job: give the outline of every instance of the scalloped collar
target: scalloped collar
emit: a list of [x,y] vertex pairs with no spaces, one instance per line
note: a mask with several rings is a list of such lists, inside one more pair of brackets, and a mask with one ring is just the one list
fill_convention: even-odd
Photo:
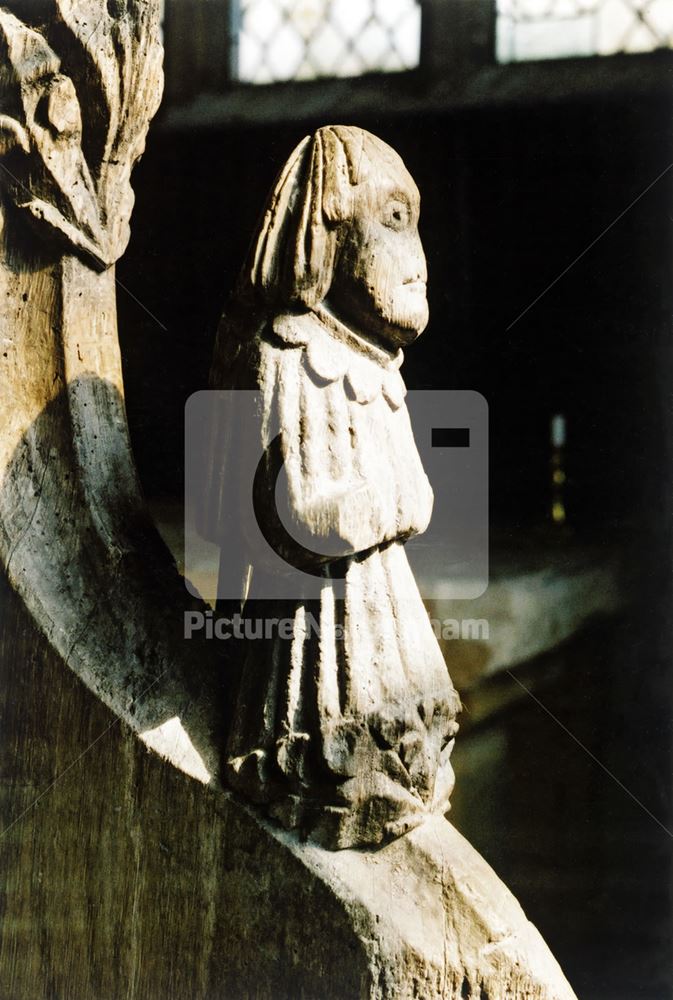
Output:
[[407,389],[399,372],[404,357],[402,349],[393,354],[355,334],[324,307],[320,306],[313,311],[280,314],[273,321],[273,331],[285,344],[304,348],[304,363],[314,379],[324,385],[341,380],[347,397],[363,405],[369,403],[382,394],[392,409],[396,410],[403,404]]

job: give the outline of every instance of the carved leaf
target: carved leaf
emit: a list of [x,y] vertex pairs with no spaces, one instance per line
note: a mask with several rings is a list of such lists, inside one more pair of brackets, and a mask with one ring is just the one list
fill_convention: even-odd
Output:
[[16,205],[30,214],[45,231],[54,234],[100,269],[109,266],[123,253],[128,241],[133,198],[130,182],[131,169],[143,150],[148,125],[160,102],[162,87],[159,0],[53,0],[53,15],[41,30],[27,24],[6,9],[0,9],[0,156],[3,161],[2,179]]
[[102,161],[98,173],[98,185],[101,210],[109,228],[109,236],[115,259],[122,254],[128,241],[128,225],[133,203],[130,176],[132,168],[144,149],[147,128],[160,103],[162,91],[162,53],[158,0],[56,0],[59,16],[95,65],[108,118],[108,126]]

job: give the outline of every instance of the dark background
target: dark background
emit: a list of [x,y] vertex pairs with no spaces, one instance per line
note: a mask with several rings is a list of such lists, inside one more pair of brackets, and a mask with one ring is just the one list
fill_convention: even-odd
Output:
[[[586,540],[623,553],[631,583],[630,606],[537,664],[537,677],[550,680],[537,691],[548,712],[528,698],[501,712],[457,748],[454,821],[504,878],[551,945],[581,1000],[663,1000],[671,995],[671,601],[670,578],[671,365],[673,170],[652,184],[673,161],[672,100],[664,90],[648,95],[590,87],[568,99],[551,100],[533,85],[525,100],[402,114],[390,110],[385,76],[379,82],[385,112],[347,113],[345,123],[365,126],[399,150],[422,195],[421,230],[429,265],[430,326],[408,353],[404,371],[409,387],[478,389],[490,403],[491,525],[494,535],[523,547],[545,527],[549,505],[549,420],[556,411],[567,415],[568,529],[557,544],[557,554]],[[153,127],[134,179],[136,202],[131,243],[118,268],[119,281],[165,325],[166,331],[122,288],[119,293],[119,324],[131,434],[145,491],[151,499],[179,498],[183,490],[183,405],[191,393],[206,386],[215,330],[270,186],[295,144],[317,126],[344,119],[332,112],[294,121],[279,101],[279,122],[229,121],[207,127],[187,114],[177,128],[166,111]]]

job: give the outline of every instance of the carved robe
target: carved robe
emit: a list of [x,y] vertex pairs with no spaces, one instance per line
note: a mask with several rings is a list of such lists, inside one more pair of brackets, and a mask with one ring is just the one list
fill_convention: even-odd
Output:
[[[267,807],[284,825],[309,829],[312,837],[333,847],[382,840],[411,828],[429,812],[446,811],[454,780],[450,760],[459,702],[406,558],[403,541],[426,528],[434,500],[417,451],[404,398],[406,390],[399,372],[403,352],[392,354],[354,335],[322,307],[312,313],[279,316],[247,344],[241,345],[229,373],[234,385],[257,385],[263,397],[260,451],[270,445],[274,427],[280,427],[287,508],[305,559],[316,558],[311,571],[321,577],[319,599],[248,603],[243,615],[294,620],[294,636],[247,641],[236,705],[224,764],[229,785]],[[335,598],[334,576],[344,577],[344,599]]]

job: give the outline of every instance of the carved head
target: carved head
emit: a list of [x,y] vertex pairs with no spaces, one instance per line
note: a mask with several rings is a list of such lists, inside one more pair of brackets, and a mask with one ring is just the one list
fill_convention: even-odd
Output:
[[420,197],[415,184],[399,156],[382,141],[360,128],[328,125],[306,139],[296,148],[280,175],[272,193],[246,269],[246,279],[270,309],[314,308],[323,302],[350,327],[394,347],[413,341],[427,325],[426,263],[418,231]]

